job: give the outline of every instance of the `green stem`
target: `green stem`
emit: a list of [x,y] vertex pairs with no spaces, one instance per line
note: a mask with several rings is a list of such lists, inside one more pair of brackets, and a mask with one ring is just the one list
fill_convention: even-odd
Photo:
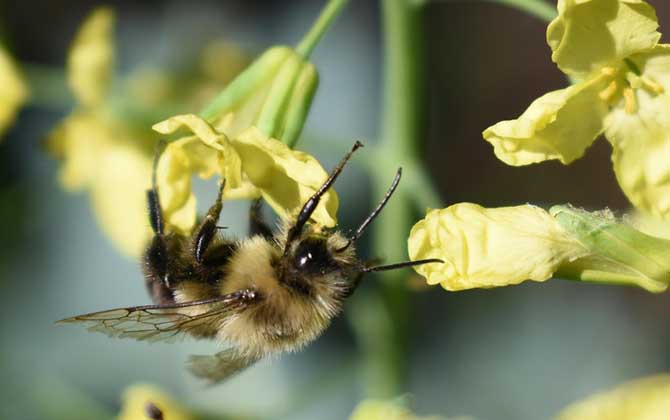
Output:
[[[406,174],[419,166],[420,144],[424,136],[424,95],[422,9],[410,0],[383,0],[384,65],[383,106],[380,131],[381,138],[375,150],[375,164],[369,166],[374,196],[379,197],[384,196],[397,166],[404,166]],[[365,321],[354,329],[358,336],[365,360],[366,387],[365,392],[368,397],[393,397],[403,392],[407,374],[406,362],[408,346],[410,306],[405,282],[407,270],[395,270],[378,275],[382,279],[381,294],[377,299],[361,294],[354,304],[360,307],[352,312],[359,314],[354,323]],[[408,183],[402,181],[391,201],[375,222],[372,241],[373,248],[372,255],[382,258],[388,263],[407,260],[406,244],[409,231],[413,223],[413,204]]]
[[557,15],[556,7],[551,5],[544,0],[484,0],[489,2],[499,3],[520,10],[547,22],[552,21]]
[[310,56],[314,48],[330,26],[335,18],[339,15],[346,4],[348,0],[331,0],[322,11],[320,15],[311,28],[296,47],[296,52],[306,58]]
[[27,84],[30,88],[29,104],[35,106],[60,110],[69,108],[73,105],[74,100],[68,89],[65,72],[63,69],[39,64],[28,63],[22,62],[20,67],[25,75]]

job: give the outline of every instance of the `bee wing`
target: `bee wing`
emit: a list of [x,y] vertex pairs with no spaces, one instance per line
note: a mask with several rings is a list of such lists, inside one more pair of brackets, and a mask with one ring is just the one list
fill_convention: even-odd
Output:
[[210,299],[169,305],[152,305],[113,309],[76,316],[58,321],[58,323],[84,323],[89,331],[101,332],[111,337],[128,338],[144,341],[154,341],[174,340],[183,336],[210,328],[215,328],[228,317],[249,306],[258,298],[258,294],[252,290],[242,290]]
[[239,351],[237,348],[230,348],[213,355],[194,355],[190,356],[188,364],[189,371],[194,375],[200,378],[206,379],[211,384],[216,384],[240,372],[260,359],[260,356]]

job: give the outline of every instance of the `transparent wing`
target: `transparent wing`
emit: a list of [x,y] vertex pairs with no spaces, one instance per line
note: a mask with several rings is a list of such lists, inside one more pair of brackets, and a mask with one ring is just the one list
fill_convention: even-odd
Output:
[[193,355],[189,357],[188,367],[191,373],[197,377],[205,379],[211,384],[215,384],[225,380],[239,373],[260,359],[260,356],[242,352],[235,348],[229,348],[213,355]]
[[228,317],[237,313],[250,305],[259,298],[258,293],[252,290],[242,290],[233,293],[205,300],[169,305],[153,305],[121,308],[75,316],[58,321],[58,323],[82,323],[86,325],[88,330],[103,333],[111,337],[128,338],[145,341],[169,341],[178,339],[190,334],[194,336],[204,336],[216,331],[217,327]]

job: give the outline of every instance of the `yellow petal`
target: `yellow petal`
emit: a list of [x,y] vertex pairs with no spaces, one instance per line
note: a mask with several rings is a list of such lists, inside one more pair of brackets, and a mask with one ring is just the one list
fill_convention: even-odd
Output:
[[562,71],[571,76],[582,79],[605,66],[619,66],[622,60],[632,54],[654,47],[660,38],[660,33],[656,31],[658,24],[654,8],[643,0],[559,0],[558,5],[559,16],[547,27],[547,41],[553,51],[552,58]]
[[[261,195],[280,216],[286,217],[297,212],[325,181],[328,175],[315,158],[303,152],[292,150],[282,142],[267,137],[254,127],[247,129],[232,140],[195,115],[179,115],[154,125],[154,130],[164,134],[171,134],[181,128],[188,128],[195,136],[170,144],[161,158],[158,169],[158,181],[163,207],[169,221],[176,224],[170,217],[172,213],[181,209],[192,197],[190,190],[190,174],[197,171],[204,177],[217,173],[226,179],[225,198],[252,198]],[[331,190],[325,194],[312,216],[313,220],[327,227],[335,226],[338,203],[336,193]],[[187,215],[179,229],[186,232],[193,226],[195,215]],[[229,124],[232,115],[224,121]],[[197,145],[196,137],[202,145]]]
[[598,92],[605,88],[606,80],[603,75],[561,90],[550,92],[534,101],[518,119],[500,122],[486,129],[483,133],[483,137],[494,146],[494,152],[498,158],[509,165],[520,166],[555,159],[567,164],[582,156],[585,150],[602,131],[602,120],[607,112],[607,105],[598,97]]
[[54,156],[62,161],[62,165],[59,171],[59,181],[64,188],[69,191],[77,191],[89,187],[94,181],[98,172],[99,157],[114,139],[114,134],[107,123],[96,113],[83,111],[77,111],[65,118],[47,138],[47,147]]
[[409,255],[412,260],[431,258],[443,259],[444,264],[435,263],[422,265],[415,268],[418,273],[424,276],[429,284],[441,284],[446,290],[461,290],[478,287],[493,287],[517,284],[525,280],[544,281],[550,278],[562,262],[575,259],[586,254],[586,250],[575,240],[569,237],[545,210],[531,205],[487,209],[472,203],[460,203],[441,210],[432,210],[412,228],[408,242]]
[[194,418],[181,407],[169,396],[155,386],[146,384],[138,384],[130,387],[125,390],[123,395],[121,412],[119,413],[118,420],[141,420],[148,419],[147,410],[150,404],[158,408],[166,420],[190,420]]
[[196,137],[190,136],[170,143],[163,152],[160,158],[157,169],[157,181],[161,206],[168,231],[175,231],[188,236],[195,225],[197,214],[195,197],[191,190],[191,178],[193,173],[197,172],[205,178],[212,177],[218,168],[216,157],[216,152],[206,146]]
[[434,416],[417,416],[400,401],[391,400],[389,401],[368,399],[359,403],[349,418],[349,420],[438,420],[442,417]]
[[107,119],[101,113],[78,110],[64,119],[56,129],[47,137],[47,146],[50,153],[60,160],[59,179],[63,187],[69,191],[83,191],[88,192],[96,219],[101,228],[123,254],[132,257],[139,257],[151,236],[146,207],[146,191],[150,185],[152,161],[152,138],[142,134],[138,135]]
[[28,97],[28,89],[13,60],[7,52],[0,45],[0,86],[3,86],[0,90],[0,136],[11,125],[19,109]]
[[196,222],[196,199],[191,190],[191,176],[196,173],[202,180],[217,175],[227,180],[223,198],[254,198],[260,195],[259,191],[253,186],[242,172],[242,164],[238,154],[225,134],[217,131],[205,121],[194,115],[189,114],[172,117],[153,126],[154,130],[163,134],[171,134],[182,128],[186,128],[195,134],[178,140],[169,144],[161,156],[157,170],[157,180],[162,208],[169,231],[176,231],[186,235],[190,234]]
[[120,142],[106,149],[96,161],[98,175],[91,187],[90,196],[92,207],[101,228],[113,242],[125,255],[137,258],[142,254],[152,235],[149,224],[146,203],[146,192],[150,187],[152,164],[151,154],[138,148]]
[[104,6],[93,11],[83,24],[78,33],[71,47],[68,58],[67,70],[68,82],[79,102],[86,106],[94,106],[100,104],[107,92],[113,69],[114,56],[113,35],[114,15],[112,10]]
[[[328,177],[327,173],[315,158],[308,154],[300,151],[290,149],[287,145],[275,139],[268,138],[255,127],[251,127],[239,135],[232,143],[242,162],[242,169],[253,185],[259,189],[263,197],[278,214],[283,217],[296,214],[305,202],[315,193]],[[332,227],[336,225],[336,217],[338,205],[338,199],[335,191],[331,189],[323,195],[319,205],[312,215],[312,219],[323,226]]]
[[556,420],[627,420],[631,419],[640,420],[666,420],[670,411],[670,374],[658,374],[626,383],[611,390],[599,393],[589,397],[566,408],[557,416]]
[[634,206],[647,213],[666,219],[670,218],[670,97],[670,75],[660,76],[663,68],[670,70],[670,55],[667,49],[663,52],[636,57],[636,64],[640,67],[643,77],[648,77],[664,87],[665,93],[657,94],[641,88],[634,90],[638,106],[636,112],[630,114],[621,103],[612,109],[605,121],[606,126],[605,135],[613,148],[612,159],[617,179],[623,191]]

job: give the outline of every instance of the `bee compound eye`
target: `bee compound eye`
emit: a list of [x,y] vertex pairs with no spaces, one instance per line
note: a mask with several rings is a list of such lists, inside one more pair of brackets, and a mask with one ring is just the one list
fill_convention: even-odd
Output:
[[300,270],[311,271],[322,271],[333,263],[329,254],[325,240],[314,238],[309,238],[302,241],[298,246],[294,255],[294,266]]

